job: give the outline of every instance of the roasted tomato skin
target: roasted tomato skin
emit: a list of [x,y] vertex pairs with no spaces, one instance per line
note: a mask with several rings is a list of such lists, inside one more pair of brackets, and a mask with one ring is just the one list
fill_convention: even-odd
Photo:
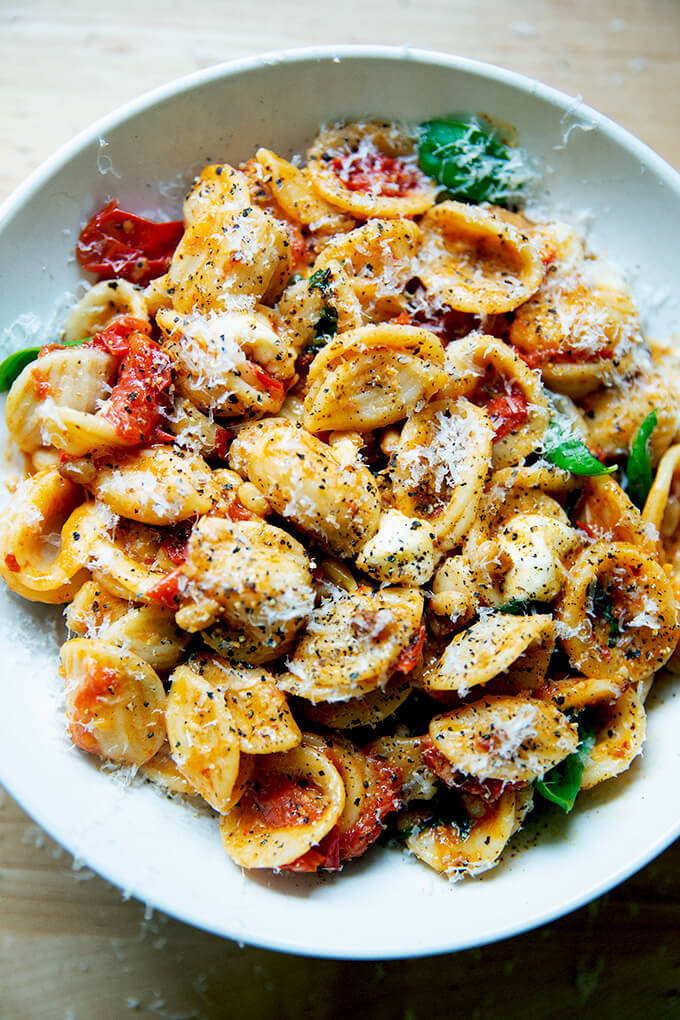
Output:
[[400,770],[377,757],[366,755],[367,761],[373,773],[373,795],[367,799],[366,807],[350,830],[340,836],[340,860],[349,860],[362,856],[371,844],[377,840],[383,830],[383,823],[388,814],[399,809],[402,805],[401,795],[402,777]]
[[406,674],[412,671],[418,661],[423,648],[426,636],[426,631],[425,627],[421,625],[413,641],[400,653],[396,668],[397,671]]
[[489,779],[481,780],[458,771],[436,748],[429,737],[424,737],[421,744],[425,763],[446,786],[483,798],[490,803],[494,803],[501,797],[505,790],[512,787],[519,788],[526,784],[520,782],[511,783],[496,779]]
[[154,602],[172,610],[178,609],[185,576],[180,565],[169,573],[149,591],[149,598]]
[[171,258],[184,231],[183,221],[154,222],[119,208],[116,201],[112,200],[99,210],[81,230],[76,247],[77,259],[84,269],[97,275],[102,279],[124,279],[136,284],[145,285],[167,271]]

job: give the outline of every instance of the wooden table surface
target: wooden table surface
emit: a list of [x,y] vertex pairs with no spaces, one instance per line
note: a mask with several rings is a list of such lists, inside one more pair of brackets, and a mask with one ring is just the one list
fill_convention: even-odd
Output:
[[[0,789],[0,1020],[115,1020],[124,1016],[194,1020],[366,1016],[412,1020],[460,1015],[469,1018],[655,1018],[680,1018],[680,939],[678,931],[680,845],[676,844],[634,878],[588,907],[539,930],[493,946],[440,958],[379,964],[318,961],[238,946],[144,909],[95,875],[73,868],[70,856],[53,843]],[[680,134],[677,130],[678,51],[680,47],[680,4],[674,0],[523,0],[504,4],[489,0],[297,0],[251,4],[214,0],[191,4],[176,0],[123,0],[100,4],[78,0],[0,0],[0,200],[60,144],[96,118],[137,94],[177,76],[218,62],[276,48],[325,43],[408,43],[490,61],[533,76],[583,99],[629,128],[680,169]],[[668,790],[669,802],[677,806],[677,790]]]

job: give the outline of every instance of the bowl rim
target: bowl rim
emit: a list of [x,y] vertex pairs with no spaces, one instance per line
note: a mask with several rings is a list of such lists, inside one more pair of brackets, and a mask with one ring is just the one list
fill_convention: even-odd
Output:
[[[361,44],[357,45],[328,45],[279,49],[216,64],[169,81],[127,101],[81,130],[32,171],[0,205],[0,232],[15,213],[19,211],[49,179],[89,144],[129,119],[160,103],[207,83],[274,65],[369,59],[390,62],[412,61],[470,73],[540,98],[562,112],[562,120],[576,114],[626,149],[659,175],[680,198],[680,173],[648,145],[605,115],[564,92],[522,74],[487,62],[417,47]],[[500,929],[491,936],[481,936],[459,947],[436,945],[390,953],[388,958],[377,949],[369,949],[351,956],[327,947],[314,947],[298,938],[257,937],[239,931],[229,934],[217,932],[194,911],[179,912],[167,898],[156,897],[153,907],[201,930],[275,951],[324,958],[367,960],[410,958],[456,952],[489,944],[532,930],[567,915],[611,889],[645,866],[680,836],[680,818],[668,826],[645,851],[605,878],[590,885],[559,905],[547,906]],[[20,772],[11,779],[0,776],[0,780],[13,798],[55,840],[75,854],[68,828],[59,824],[59,812],[55,810],[47,823],[40,818],[41,808],[29,785],[25,789]],[[107,865],[103,878],[146,904],[146,893],[125,875],[122,860],[120,868]],[[95,862],[78,848],[77,858],[102,875]]]

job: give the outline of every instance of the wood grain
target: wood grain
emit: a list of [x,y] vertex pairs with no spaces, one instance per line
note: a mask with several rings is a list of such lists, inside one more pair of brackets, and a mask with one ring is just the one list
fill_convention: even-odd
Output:
[[[575,1017],[680,1018],[680,940],[678,932],[680,845],[676,845],[631,880],[593,904],[543,929],[482,949],[439,958],[378,964],[310,960],[235,945],[146,910],[99,878],[81,870],[5,795],[0,808],[0,1020],[117,1020],[123,1016],[185,1020],[363,1017],[412,1019],[445,1017],[571,1020]],[[584,99],[643,138],[675,166],[680,167],[680,136],[676,127],[680,6],[675,0],[528,0],[502,5],[493,0],[349,0],[294,0],[256,5],[208,0],[200,3],[117,0],[115,4],[29,0],[14,4],[0,0],[0,197],[4,198],[43,158],[93,120],[147,89],[210,64],[275,48],[328,43],[382,42],[445,50],[507,66],[533,76]],[[669,804],[675,809],[676,791],[669,791]]]

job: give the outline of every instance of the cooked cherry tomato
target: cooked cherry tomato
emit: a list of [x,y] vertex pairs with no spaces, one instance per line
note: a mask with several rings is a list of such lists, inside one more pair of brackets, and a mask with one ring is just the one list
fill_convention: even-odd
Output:
[[185,521],[164,529],[164,536],[161,542],[161,548],[170,561],[178,566],[184,563],[186,559],[186,550],[191,531],[192,524],[188,521]]
[[446,786],[477,796],[482,797],[490,803],[496,802],[508,787],[521,787],[523,783],[511,783],[495,779],[488,779],[482,780],[465,774],[456,769],[452,763],[438,751],[429,737],[423,737],[421,744],[425,763]]
[[383,821],[388,814],[399,809],[402,805],[401,796],[402,777],[399,769],[378,758],[366,755],[373,777],[371,792],[358,819],[350,829],[340,836],[340,860],[350,860],[363,855],[368,848],[379,836],[383,829]]
[[421,185],[422,177],[417,166],[399,157],[391,157],[379,152],[351,152],[331,160],[329,166],[341,182],[351,191],[361,191],[376,195],[391,197],[402,197]]
[[396,666],[396,670],[403,673],[408,673],[414,668],[417,663],[423,647],[426,635],[426,631],[425,627],[421,625],[416,636],[408,646],[401,652]]
[[115,356],[124,357],[129,351],[129,337],[134,333],[140,333],[146,336],[150,336],[151,332],[150,324],[144,320],[138,319],[132,316],[119,316],[102,330],[95,334],[83,345],[102,350]]
[[233,521],[250,521],[254,519],[254,515],[244,507],[238,499],[235,499],[229,506],[227,512],[228,517]]
[[184,575],[180,565],[176,569],[167,574],[165,578],[159,582],[149,591],[148,596],[155,602],[169,609],[176,610],[178,606],[179,599],[182,588]]
[[313,873],[320,869],[328,871],[336,871],[341,869],[340,848],[340,838],[337,825],[321,841],[317,846],[312,848],[306,853],[289,864],[283,865],[281,870],[299,873]]
[[167,271],[171,258],[184,231],[183,221],[169,221],[156,223],[119,208],[113,199],[96,213],[81,230],[76,247],[76,253],[79,263],[87,270],[98,275],[101,279],[121,278],[137,284],[144,285]]
[[[117,381],[101,414],[114,425],[118,434],[132,444],[149,442],[158,430],[163,417],[164,392],[171,386],[171,359],[148,335],[150,328],[147,323],[124,315],[89,340],[86,345],[106,350],[123,359]],[[163,433],[161,437],[165,440],[175,438]]]
[[69,734],[74,744],[87,752],[99,753],[99,745],[92,732],[92,724],[96,718],[98,702],[108,695],[115,696],[118,690],[120,679],[115,669],[98,666],[90,669],[72,697],[71,716],[69,723]]
[[285,391],[285,387],[283,383],[267,372],[259,365],[251,363],[255,375],[261,387],[274,397],[282,397]]
[[227,460],[228,453],[231,442],[234,437],[234,433],[222,427],[217,427],[215,435],[215,439],[214,454],[222,460]]
[[499,393],[483,403],[491,419],[494,430],[494,441],[501,439],[519,427],[526,421],[528,414],[528,409],[526,397],[517,383],[510,381],[506,386],[506,392]]
[[301,779],[295,779],[281,773],[261,771],[249,792],[244,796],[251,801],[250,807],[263,818],[267,825],[275,829],[309,823],[322,815],[325,808],[325,801],[320,789],[314,784]]

